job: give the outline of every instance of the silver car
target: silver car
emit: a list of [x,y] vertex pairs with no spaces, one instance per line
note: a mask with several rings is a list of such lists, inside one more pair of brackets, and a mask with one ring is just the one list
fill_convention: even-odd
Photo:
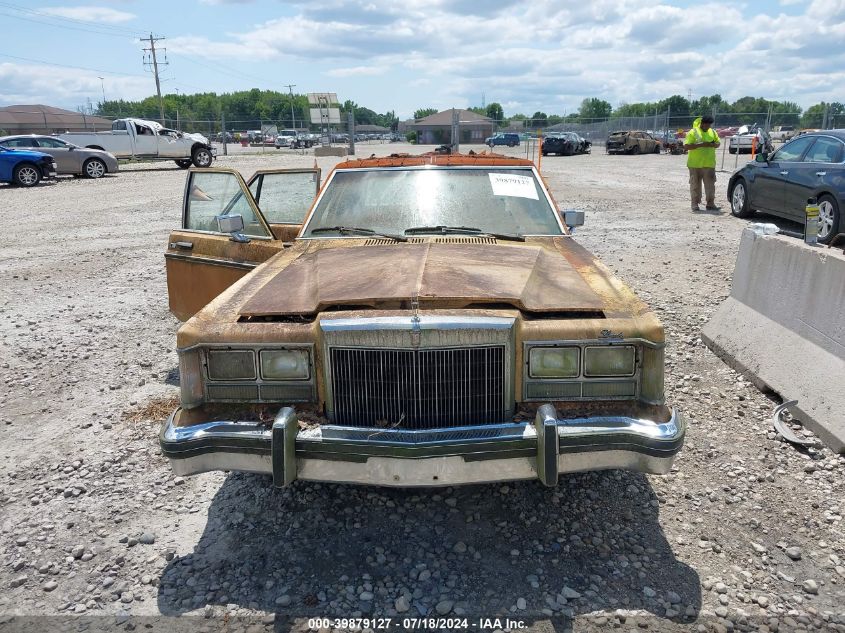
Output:
[[30,135],[8,136],[0,137],[0,144],[12,148],[20,148],[33,149],[55,157],[58,175],[81,175],[91,178],[99,178],[109,173],[116,173],[119,169],[118,162],[114,155],[106,151],[84,148],[55,137],[34,134]]

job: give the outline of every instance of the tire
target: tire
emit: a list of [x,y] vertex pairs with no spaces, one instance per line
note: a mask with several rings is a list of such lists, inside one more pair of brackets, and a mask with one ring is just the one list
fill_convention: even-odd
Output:
[[661,146],[659,145],[655,145],[655,147],[652,153],[659,154],[661,153]]
[[94,179],[98,179],[104,176],[108,171],[106,165],[102,160],[96,158],[92,158],[85,161],[83,165],[83,172],[86,178]]
[[42,175],[39,167],[31,163],[20,163],[14,168],[13,175],[13,182],[22,187],[34,187],[41,181]]
[[841,223],[839,206],[835,198],[826,194],[819,197],[818,201],[819,207],[819,221],[818,242],[825,244],[829,243],[833,237],[837,235]]
[[739,218],[747,218],[754,214],[754,210],[750,208],[750,203],[747,182],[742,178],[738,178],[734,183],[729,192],[729,198],[732,215]]
[[736,148],[732,147],[729,147],[729,150],[728,150],[730,154],[736,154],[737,152]]
[[633,155],[637,155],[640,154],[640,148],[639,144],[635,144],[632,148],[631,150],[631,154]]
[[211,166],[213,159],[211,151],[204,147],[196,147],[192,153],[192,162],[195,167],[200,168],[207,168]]
[[186,169],[190,167],[192,165],[192,161],[189,159],[180,159],[174,161],[177,165],[178,167],[182,169]]

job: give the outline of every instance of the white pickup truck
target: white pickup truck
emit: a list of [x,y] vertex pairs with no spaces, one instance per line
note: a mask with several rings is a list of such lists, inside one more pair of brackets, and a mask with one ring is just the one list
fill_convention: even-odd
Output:
[[106,150],[121,159],[174,160],[179,167],[187,168],[193,165],[197,167],[210,167],[216,155],[216,150],[212,147],[207,138],[199,134],[189,134],[165,128],[157,122],[132,118],[114,120],[111,131],[88,133],[67,133],[59,135],[61,139],[82,147]]
[[796,134],[796,130],[795,126],[789,125],[782,126],[777,126],[771,131],[770,135],[773,141],[779,141],[784,143],[792,139]]

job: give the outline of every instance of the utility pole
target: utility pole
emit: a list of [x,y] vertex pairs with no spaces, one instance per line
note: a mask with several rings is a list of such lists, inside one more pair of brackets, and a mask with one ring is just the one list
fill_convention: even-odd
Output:
[[[165,39],[162,37],[154,38],[151,32],[149,38],[141,38],[141,42],[149,42],[149,48],[143,48],[144,52],[150,54],[151,62],[145,59],[144,64],[149,67],[151,65],[154,74],[159,105],[160,113],[160,123],[165,126],[163,102],[160,87],[159,68],[159,64],[157,60],[155,43]],[[168,65],[167,60],[161,65]]]
[[291,108],[291,113],[293,125],[293,129],[296,130],[296,126],[294,110],[293,97],[292,88],[296,86],[295,84],[290,84],[285,86],[289,88]]

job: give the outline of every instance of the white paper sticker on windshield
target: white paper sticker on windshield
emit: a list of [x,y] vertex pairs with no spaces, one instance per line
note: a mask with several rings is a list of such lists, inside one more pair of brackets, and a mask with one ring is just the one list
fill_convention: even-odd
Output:
[[490,173],[489,176],[494,195],[527,198],[539,200],[533,177],[529,176],[499,173]]

